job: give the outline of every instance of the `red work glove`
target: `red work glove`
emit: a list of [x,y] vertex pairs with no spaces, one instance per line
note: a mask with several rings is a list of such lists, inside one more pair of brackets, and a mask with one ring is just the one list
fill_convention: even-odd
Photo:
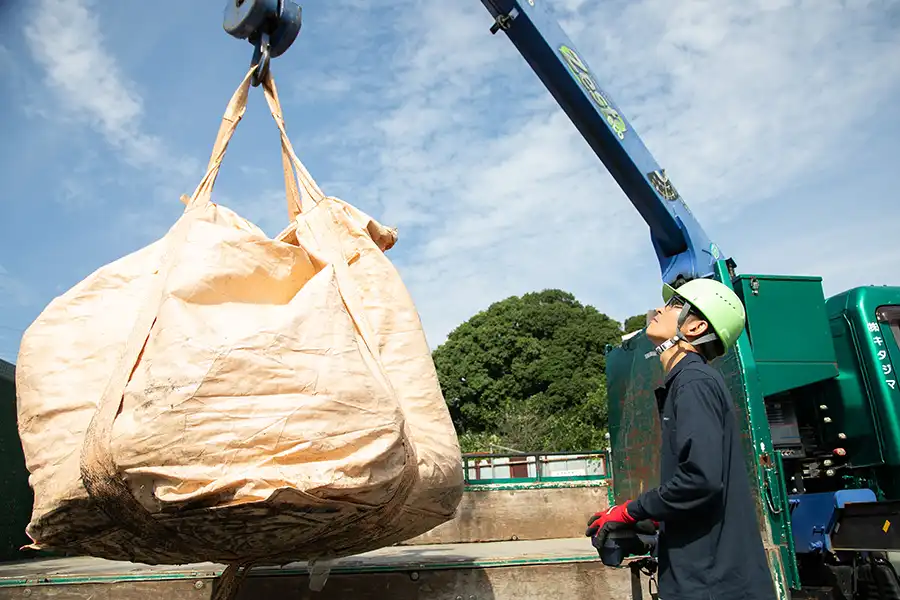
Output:
[[588,527],[585,533],[586,537],[593,537],[607,523],[625,525],[632,524],[636,522],[634,518],[628,513],[627,508],[628,501],[622,504],[611,507],[606,511],[595,513],[588,522]]

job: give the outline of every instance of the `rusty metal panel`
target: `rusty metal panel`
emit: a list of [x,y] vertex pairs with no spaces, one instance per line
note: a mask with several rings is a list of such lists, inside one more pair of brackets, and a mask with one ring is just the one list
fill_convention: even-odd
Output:
[[[757,517],[761,527],[761,532],[765,530],[764,525],[767,521],[767,516],[763,509],[764,502],[760,495],[760,488],[753,484],[758,481],[758,474],[757,463],[760,454],[755,447],[753,438],[751,434],[752,426],[750,417],[747,409],[749,402],[742,375],[741,366],[736,354],[731,352],[713,363],[722,374],[728,388],[734,400],[734,412],[740,427],[742,448],[751,491],[757,511]],[[764,535],[764,539],[768,536]]]
[[661,435],[658,411],[654,389],[662,384],[664,375],[658,359],[645,359],[644,355],[654,349],[652,344],[642,332],[624,341],[621,346],[609,350],[606,357],[609,425],[614,502],[620,503],[636,497],[645,490],[659,485],[659,451]]

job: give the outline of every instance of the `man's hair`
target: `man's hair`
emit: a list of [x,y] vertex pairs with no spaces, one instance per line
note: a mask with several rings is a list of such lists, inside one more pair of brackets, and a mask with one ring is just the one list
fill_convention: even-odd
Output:
[[725,354],[724,346],[721,340],[717,338],[717,339],[698,345],[694,346],[700,355],[701,354],[707,361],[711,361]]
[[[711,361],[725,354],[724,344],[720,338],[716,337],[716,339],[697,345],[692,345],[702,357],[708,361]],[[707,323],[707,332],[701,335],[714,332],[711,322],[698,310],[692,304],[689,315]]]

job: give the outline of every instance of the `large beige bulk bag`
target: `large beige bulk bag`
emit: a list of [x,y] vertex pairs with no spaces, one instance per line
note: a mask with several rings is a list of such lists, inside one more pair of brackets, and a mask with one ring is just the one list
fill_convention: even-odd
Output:
[[291,224],[274,240],[230,210],[211,202],[211,192],[228,143],[246,108],[250,73],[229,102],[206,175],[176,223],[161,240],[103,267],[51,302],[23,336],[17,367],[19,431],[36,498],[28,532],[34,547],[147,563],[225,562],[234,565],[342,556],[367,551],[414,537],[452,518],[461,496],[463,478],[460,451],[416,309],[398,274],[384,253],[396,241],[396,233],[339,199],[324,196],[297,158],[286,135],[274,83],[268,76],[262,85],[281,136]]

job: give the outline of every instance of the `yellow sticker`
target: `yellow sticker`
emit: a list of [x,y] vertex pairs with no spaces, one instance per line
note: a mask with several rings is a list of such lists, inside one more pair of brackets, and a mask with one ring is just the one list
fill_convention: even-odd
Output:
[[882,528],[885,533],[887,533],[889,529],[891,524],[889,520],[886,520],[883,527]]

